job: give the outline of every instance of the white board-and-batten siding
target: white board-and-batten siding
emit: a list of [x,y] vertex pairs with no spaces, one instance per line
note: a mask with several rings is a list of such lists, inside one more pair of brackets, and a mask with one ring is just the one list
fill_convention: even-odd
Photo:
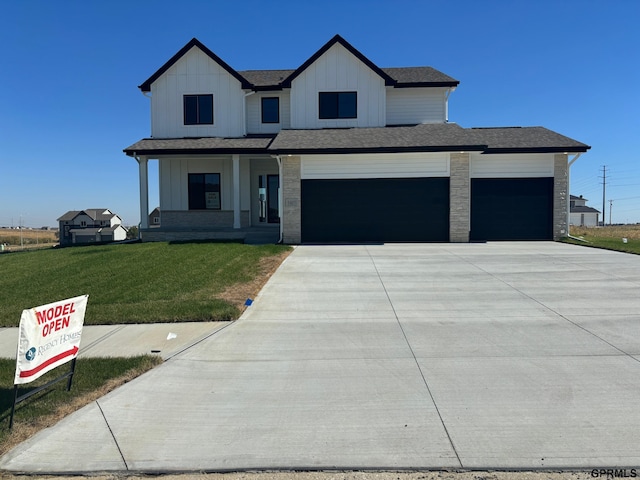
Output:
[[[188,175],[192,173],[220,173],[221,210],[233,210],[233,166],[231,156],[211,156],[203,157],[195,156],[191,157],[187,156],[179,158],[159,158],[160,207],[160,211],[181,210],[189,210]],[[250,205],[249,174],[250,170],[249,161],[240,161],[241,194],[241,209],[248,210]]]
[[[386,109],[385,103],[386,99],[384,80],[360,60],[340,44],[336,43],[319,58],[292,81],[291,92],[291,128],[302,129],[355,127],[377,127],[385,125]],[[319,119],[319,92],[346,92],[357,91],[357,119]]]
[[470,178],[529,178],[554,177],[554,154],[486,154],[472,153],[470,157]]
[[[290,94],[288,90],[274,92],[261,92],[249,95],[246,99],[247,117],[247,132],[253,134],[268,134],[277,133],[282,129],[289,129],[291,124],[290,105]],[[262,123],[262,98],[272,98],[274,97],[279,98],[279,123]]]
[[392,88],[388,87],[386,91],[386,125],[401,125],[431,123],[442,123],[446,121],[446,96],[447,88]]
[[[173,65],[151,85],[152,137],[159,138],[205,137],[241,136],[244,134],[243,101],[244,93],[238,80],[202,51],[194,47]],[[213,94],[214,121],[213,125],[184,125],[184,111],[183,96],[191,94]]]
[[338,155],[301,155],[301,179],[345,179],[368,178],[410,178],[433,177],[448,177],[450,173],[449,153],[400,153],[396,154],[360,154]]

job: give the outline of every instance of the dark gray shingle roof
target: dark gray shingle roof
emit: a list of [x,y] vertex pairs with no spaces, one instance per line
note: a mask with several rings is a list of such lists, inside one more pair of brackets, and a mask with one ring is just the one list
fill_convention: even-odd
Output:
[[344,152],[424,151],[438,151],[461,150],[480,150],[484,148],[481,144],[475,145],[470,141],[468,131],[455,124],[422,124],[413,126],[335,129],[299,130],[282,130],[277,136],[269,147],[269,151],[281,153]]
[[63,221],[70,221],[74,219],[81,211],[69,211],[57,219],[58,222]]
[[281,83],[285,79],[295,71],[291,69],[289,70],[248,70],[238,72],[248,81],[256,87],[278,87]]
[[499,152],[500,153],[512,153],[538,151],[543,152],[583,152],[590,148],[589,146],[543,127],[535,126],[537,127],[507,127],[485,128],[474,128],[470,129],[476,137],[478,142],[486,144],[488,148],[485,153]]
[[307,130],[282,130],[270,146],[268,150],[281,153],[341,152],[424,151],[483,151],[484,153],[583,152],[591,147],[542,127],[480,128],[465,129],[456,124],[424,124],[413,126],[369,128]]
[[192,153],[268,153],[274,154],[355,153],[437,151],[480,151],[484,153],[522,153],[585,152],[589,146],[542,127],[478,128],[467,129],[453,123],[438,123],[406,126],[332,129],[282,130],[275,136],[253,136],[242,138],[226,138],[208,137],[200,138],[144,139],[124,149],[127,155],[150,155]]
[[459,84],[459,81],[429,66],[421,67],[409,67],[381,68],[385,72],[397,82],[396,86],[455,86]]
[[594,208],[586,206],[572,206],[574,207],[570,207],[570,212],[573,213],[600,213],[600,211]]
[[160,154],[183,153],[189,152],[198,153],[216,152],[217,153],[238,153],[256,151],[264,151],[272,140],[273,136],[265,137],[222,138],[216,137],[188,138],[161,139],[145,138],[124,149],[124,152],[128,155],[147,155]]
[[[459,84],[459,81],[431,67],[425,66],[423,67],[408,67],[382,68],[380,69],[395,81],[397,87],[426,86],[455,86]],[[296,70],[248,70],[237,72],[241,75],[257,89],[264,89],[270,87],[276,89],[282,88],[282,82],[290,76]]]

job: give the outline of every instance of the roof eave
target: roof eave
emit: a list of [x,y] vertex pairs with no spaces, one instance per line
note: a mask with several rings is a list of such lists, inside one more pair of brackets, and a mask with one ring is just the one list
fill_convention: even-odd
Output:
[[282,148],[268,149],[268,152],[275,155],[290,155],[313,154],[343,154],[366,153],[397,153],[440,152],[477,151],[482,151],[487,147],[483,145],[455,145],[453,146],[423,146],[395,147],[347,147],[325,148]]
[[253,85],[252,90],[257,92],[260,91],[281,91],[285,88],[280,84],[276,85],[263,85],[257,86]]
[[579,153],[583,153],[590,149],[590,146],[584,145],[586,146],[557,147],[522,147],[488,148],[485,149],[484,154],[492,154],[497,153],[501,154],[530,153],[566,153],[570,154]]
[[430,87],[457,87],[460,82],[458,81],[443,81],[441,82],[405,82],[401,83],[399,82],[394,85],[395,88],[407,88]]
[[265,148],[187,148],[181,149],[178,148],[174,149],[124,149],[123,152],[130,157],[143,156],[170,155],[189,154],[269,154],[270,152]]

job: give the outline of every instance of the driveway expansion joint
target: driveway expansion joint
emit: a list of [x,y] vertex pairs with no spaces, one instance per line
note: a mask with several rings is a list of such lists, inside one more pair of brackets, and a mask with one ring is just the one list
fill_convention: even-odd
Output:
[[129,467],[119,444],[111,427],[101,406],[99,401],[96,401],[96,404],[104,420],[105,424],[108,429],[111,436],[118,451],[126,470],[129,471]]
[[390,305],[397,323],[401,331],[405,341],[410,351],[414,361],[429,395],[448,440],[451,447],[461,468],[464,468],[460,457],[439,409],[427,380],[414,351],[407,337],[406,333],[398,316],[395,308],[386,288],[374,259],[367,246],[364,246],[370,258],[384,291],[386,297]]

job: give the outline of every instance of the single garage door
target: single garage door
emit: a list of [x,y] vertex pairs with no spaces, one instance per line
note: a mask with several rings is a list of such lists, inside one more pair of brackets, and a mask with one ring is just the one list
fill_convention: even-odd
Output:
[[553,236],[553,178],[549,177],[544,178],[490,179],[471,179],[471,231],[470,236],[472,241],[501,240],[551,240]]
[[303,242],[376,242],[449,241],[449,178],[396,178],[374,179],[310,179],[301,181],[301,196],[302,204],[301,233]]

